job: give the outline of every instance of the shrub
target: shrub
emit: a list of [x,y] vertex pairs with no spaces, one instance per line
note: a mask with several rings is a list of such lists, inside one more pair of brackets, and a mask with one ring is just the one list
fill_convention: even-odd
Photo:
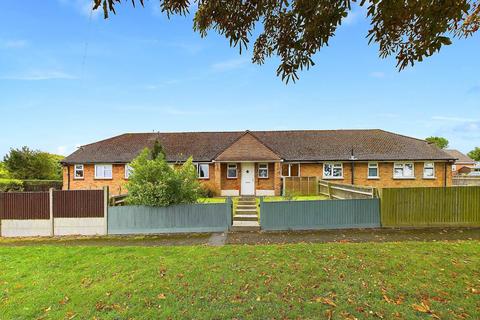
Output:
[[218,193],[218,188],[211,184],[206,183],[201,185],[200,192],[201,197],[208,198],[212,198],[216,196],[219,192]]
[[9,192],[22,191],[24,190],[23,186],[23,182],[21,180],[13,179],[0,179],[0,192]]
[[127,184],[128,196],[126,200],[127,204],[160,207],[178,204],[195,203],[200,195],[200,186],[197,180],[196,171],[191,158],[179,168],[175,169],[166,162],[164,155],[160,152],[154,159],[149,149],[145,149],[131,164],[133,171]]
[[47,191],[51,188],[53,188],[57,190],[61,190],[64,183],[60,180],[23,180],[24,191]]

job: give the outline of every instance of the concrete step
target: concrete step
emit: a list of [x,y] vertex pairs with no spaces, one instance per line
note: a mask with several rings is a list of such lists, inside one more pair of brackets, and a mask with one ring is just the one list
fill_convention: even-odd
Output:
[[238,201],[237,205],[251,205],[256,206],[256,202],[254,201]]
[[244,210],[245,209],[257,210],[257,206],[255,205],[237,205],[237,208],[240,209]]
[[257,221],[258,223],[258,215],[256,214],[236,214],[233,218],[234,221]]
[[250,214],[257,215],[257,210],[255,209],[237,209],[235,212],[235,214]]
[[260,226],[258,222],[259,221],[234,221],[232,227],[231,226],[231,231],[236,232],[243,232],[256,231],[260,231]]

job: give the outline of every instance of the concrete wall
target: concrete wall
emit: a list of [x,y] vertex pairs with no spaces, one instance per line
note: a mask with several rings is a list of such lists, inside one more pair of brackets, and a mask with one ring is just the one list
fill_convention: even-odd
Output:
[[51,220],[1,220],[1,237],[22,237],[45,236],[51,236]]
[[58,236],[69,235],[106,235],[106,222],[104,218],[55,218],[54,225],[54,235]]

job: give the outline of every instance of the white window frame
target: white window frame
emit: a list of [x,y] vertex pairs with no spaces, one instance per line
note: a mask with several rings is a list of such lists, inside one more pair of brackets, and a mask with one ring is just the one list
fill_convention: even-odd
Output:
[[452,171],[455,171],[453,172],[457,171],[457,165],[453,164],[452,167]]
[[[111,164],[95,164],[94,171],[94,175],[95,179],[100,180],[109,180],[113,179],[113,165]],[[105,167],[110,167],[110,171],[111,175],[110,177],[106,176],[105,175]],[[103,176],[101,176],[97,175],[97,168],[100,168],[98,167],[103,167],[102,172],[103,170]]]
[[[257,172],[259,180],[260,179],[268,179],[269,177],[269,167],[268,163],[259,163],[258,166],[258,172]],[[266,170],[266,176],[261,176],[260,173],[261,170]],[[260,167],[264,166],[263,167],[263,168]]]
[[[291,174],[292,170],[292,165],[298,165],[298,176],[294,176],[296,177],[300,177],[301,175],[301,164],[299,163],[283,163],[281,169],[282,178],[283,177],[292,177]],[[288,165],[288,175],[284,176],[283,173],[283,165]]]
[[[237,179],[238,177],[238,168],[237,164],[234,164],[231,163],[227,164],[227,179]],[[235,170],[235,176],[229,176],[229,170],[230,170],[233,169]]]
[[[208,163],[195,163],[195,164],[197,171],[197,178],[203,180],[208,180],[209,178],[209,174],[210,164]],[[202,166],[206,166],[207,170],[206,171],[206,176],[204,177],[200,177],[201,167]]]
[[[326,162],[324,163],[323,164],[323,179],[344,179],[344,172],[343,163],[339,162]],[[331,165],[332,167],[332,176],[326,176],[325,173],[326,172],[325,170],[327,165]],[[333,171],[335,167],[340,168],[341,170],[341,176],[335,176],[333,175]]]
[[[415,179],[415,163],[413,162],[394,162],[393,167],[393,179]],[[412,166],[412,175],[410,176],[401,175],[403,176],[397,176],[396,173],[395,169],[399,166],[402,166],[403,172],[406,165],[408,165],[411,164]]]
[[125,172],[125,179],[129,179],[129,178],[133,171],[133,168],[129,165],[131,164],[125,164],[124,170]]
[[[424,162],[423,174],[423,178],[426,179],[436,179],[435,172],[435,164],[432,160],[432,162]],[[433,175],[431,176],[427,176],[426,173],[426,169],[432,169],[433,171]],[[429,165],[428,167],[426,166]]]
[[[378,179],[380,178],[379,169],[379,163],[377,162],[368,162],[367,169],[367,175],[368,179]],[[377,175],[375,176],[371,176],[370,173],[370,169],[371,169],[374,168],[377,170]]]
[[[84,164],[75,164],[74,167],[73,176],[74,174],[74,180],[83,180],[85,176],[84,168]],[[82,172],[82,176],[81,177],[77,177],[76,173],[77,171],[77,170]],[[76,168],[79,167],[79,169]],[[81,170],[80,168],[81,166]]]

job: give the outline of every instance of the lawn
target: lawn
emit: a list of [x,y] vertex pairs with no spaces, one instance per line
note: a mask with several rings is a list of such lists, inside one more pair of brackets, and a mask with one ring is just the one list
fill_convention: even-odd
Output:
[[63,246],[0,247],[0,319],[168,319],[192,318],[201,319],[278,319],[289,318],[316,319],[320,318],[347,319],[361,318],[410,319],[440,318],[445,319],[473,319],[478,316],[480,305],[480,246],[478,241],[453,242],[349,243],[206,247],[202,246],[174,247],[74,247]]
[[226,198],[215,197],[213,198],[200,198],[196,201],[199,203],[225,203],[226,199]]
[[328,198],[327,196],[321,195],[317,195],[315,196],[294,196],[289,198],[285,197],[277,196],[266,197],[265,196],[264,201],[290,201],[288,200],[297,201],[303,201],[322,200],[327,200]]

